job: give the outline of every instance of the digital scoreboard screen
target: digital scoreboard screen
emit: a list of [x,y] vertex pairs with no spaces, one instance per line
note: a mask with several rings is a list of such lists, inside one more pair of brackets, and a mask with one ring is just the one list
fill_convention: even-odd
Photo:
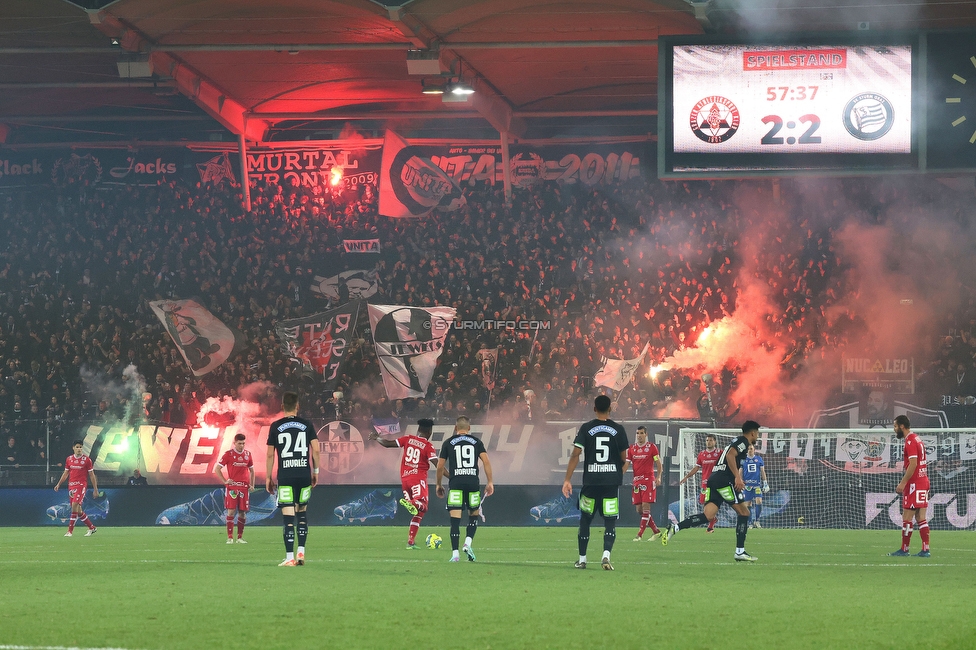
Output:
[[663,146],[663,176],[689,175],[698,172],[774,172],[894,168],[913,168],[917,162],[913,133],[913,45],[881,43],[688,44],[662,39],[662,81],[665,87],[660,103],[659,146]]

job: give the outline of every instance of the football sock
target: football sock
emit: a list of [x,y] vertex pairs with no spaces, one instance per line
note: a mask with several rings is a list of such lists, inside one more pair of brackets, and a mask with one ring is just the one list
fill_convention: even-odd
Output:
[[902,550],[906,552],[909,550],[912,533],[913,529],[912,527],[912,523],[909,521],[903,523],[902,538]]
[[283,515],[284,524],[283,527],[283,536],[286,552],[291,560],[294,551],[295,531],[295,527],[294,523],[295,519],[295,515]]
[[451,530],[450,534],[452,547],[453,551],[457,552],[459,548],[460,536],[460,517],[455,518],[451,517]]
[[758,522],[761,516],[762,511],[763,507],[762,504],[756,504],[754,509],[755,515],[754,519],[756,523],[757,522]]
[[308,532],[307,515],[307,511],[301,511],[296,513],[298,546],[304,548],[307,538]]
[[418,513],[418,515],[413,516],[409,525],[408,544],[413,545],[415,542],[416,536],[419,530],[420,525],[423,517],[423,513]]
[[714,530],[715,526],[717,522],[717,516],[716,518],[709,521],[708,524],[708,528],[707,528],[709,531]]
[[929,528],[927,520],[922,520],[917,523],[918,530],[922,543],[922,550],[926,551],[930,550],[929,545]]
[[638,535],[638,537],[642,537],[645,530],[646,530],[650,516],[650,513],[642,513]]
[[702,512],[697,514],[693,515],[677,524],[677,529],[681,530],[683,529],[701,526],[709,522],[706,516]]
[[580,555],[579,558],[579,562],[585,564],[587,561],[586,555]]
[[471,545],[477,529],[478,522],[478,518],[475,514],[475,516],[469,516],[468,525],[467,523],[466,532],[465,545]]
[[736,548],[744,548],[748,528],[749,516],[747,515],[737,515],[736,532]]
[[239,512],[237,516],[237,537],[242,539],[244,529],[246,522],[246,516],[243,512]]
[[581,514],[578,535],[578,544],[579,554],[581,557],[585,557],[590,536],[590,527],[592,519],[592,515],[585,512]]
[[68,533],[72,533],[78,519],[78,515],[76,513],[72,513],[69,520]]
[[647,512],[648,524],[654,534],[658,534],[660,531],[655,522],[653,516]]
[[603,552],[602,559],[610,559],[610,551],[606,550]]
[[234,521],[234,517],[228,514],[225,518],[226,522],[226,527],[228,539],[233,537]]
[[605,520],[604,545],[604,557],[609,557],[609,554],[613,547],[616,535],[615,531],[616,519],[611,519]]
[[80,512],[79,517],[80,521],[86,525],[90,529],[94,529],[95,527],[93,523],[90,520],[85,512]]

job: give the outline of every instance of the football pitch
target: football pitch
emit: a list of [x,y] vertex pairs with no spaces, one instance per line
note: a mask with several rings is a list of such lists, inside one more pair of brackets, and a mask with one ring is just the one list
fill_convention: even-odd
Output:
[[475,539],[476,562],[450,563],[448,529],[421,528],[442,535],[445,546],[438,550],[405,549],[406,527],[313,527],[309,534],[306,567],[278,568],[284,555],[280,527],[256,526],[247,529],[248,545],[226,545],[223,528],[102,528],[89,539],[80,525],[73,538],[63,538],[64,528],[0,528],[0,647],[155,648],[720,648],[971,648],[976,642],[976,540],[971,532],[932,532],[932,558],[889,558],[899,541],[899,531],[753,530],[746,548],[760,559],[756,564],[733,563],[734,530],[685,530],[665,548],[658,542],[631,542],[636,530],[621,528],[613,554],[614,572],[601,571],[602,528],[594,527],[587,570],[576,570],[576,528],[480,528]]

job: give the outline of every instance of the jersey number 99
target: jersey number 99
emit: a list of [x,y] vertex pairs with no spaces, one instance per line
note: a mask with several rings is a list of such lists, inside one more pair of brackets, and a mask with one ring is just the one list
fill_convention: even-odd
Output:
[[415,447],[406,447],[404,454],[406,463],[412,465],[417,465],[419,462],[421,454],[419,449]]

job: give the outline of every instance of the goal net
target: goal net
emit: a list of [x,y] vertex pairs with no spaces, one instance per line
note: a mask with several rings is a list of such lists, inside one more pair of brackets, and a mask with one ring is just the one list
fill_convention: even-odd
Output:
[[[770,429],[762,428],[756,443],[756,452],[763,460],[770,490],[764,494],[760,522],[763,527],[804,528],[890,529],[902,526],[901,499],[894,489],[903,476],[903,444],[890,429]],[[973,529],[976,522],[976,428],[939,429],[922,428],[913,430],[924,441],[930,483],[928,520],[931,528],[945,530]],[[742,432],[737,429],[682,428],[680,432],[675,456],[680,475],[672,470],[672,485],[695,467],[698,454],[706,448],[706,436],[714,435],[720,451]],[[669,504],[670,515],[680,520],[702,510],[699,501],[701,471],[678,488],[676,501]],[[719,526],[735,526],[735,514],[729,506],[719,509]]]

